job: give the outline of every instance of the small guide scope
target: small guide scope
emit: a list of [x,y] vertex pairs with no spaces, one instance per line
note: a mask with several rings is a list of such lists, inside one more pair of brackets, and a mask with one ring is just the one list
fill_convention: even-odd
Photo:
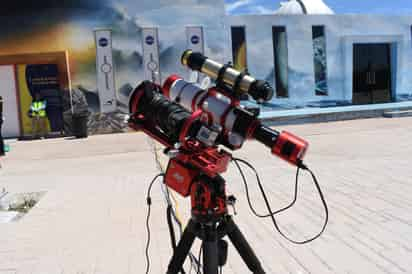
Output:
[[226,91],[229,90],[232,96],[239,98],[244,94],[248,94],[255,100],[260,103],[262,102],[271,100],[274,94],[274,90],[268,82],[256,79],[244,72],[239,72],[229,65],[224,65],[212,60],[198,52],[193,52],[190,50],[186,50],[183,54],[181,60],[182,64],[193,70],[198,71],[205,74],[216,81],[217,85],[226,87]]

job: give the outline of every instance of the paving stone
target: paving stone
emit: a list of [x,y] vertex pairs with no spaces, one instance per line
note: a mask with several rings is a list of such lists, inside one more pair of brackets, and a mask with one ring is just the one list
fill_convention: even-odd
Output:
[[[153,152],[162,150],[141,133],[96,136],[78,140],[59,139],[11,143],[12,151],[6,158],[1,158],[0,189],[6,188],[9,193],[47,192],[35,207],[19,221],[0,225],[0,274],[56,274],[145,273],[144,253],[146,238],[145,220],[147,211],[145,200],[148,183],[159,172]],[[412,273],[412,168],[412,117],[399,119],[373,119],[280,127],[307,139],[311,144],[306,161],[318,175],[330,209],[330,224],[322,237],[309,245],[297,246],[289,243],[274,231],[270,220],[257,219],[250,212],[244,194],[244,186],[234,167],[227,172],[228,190],[238,197],[236,221],[261,259],[267,273],[357,273]],[[250,142],[234,155],[249,160],[257,167],[274,207],[283,207],[293,196],[295,169],[270,154],[267,148],[256,142]],[[300,238],[317,232],[320,228],[324,214],[309,177],[303,174],[296,208],[278,217],[281,228],[291,235]],[[151,262],[151,273],[165,273],[171,251],[160,184],[153,187]],[[223,273],[249,273],[233,247],[229,247],[229,261]],[[264,206],[255,183],[253,173],[247,172],[252,199],[258,210],[264,212]],[[177,196],[183,218],[187,222],[189,213],[189,201]],[[167,159],[161,155],[161,161],[166,165]],[[197,255],[198,248],[192,250]]]

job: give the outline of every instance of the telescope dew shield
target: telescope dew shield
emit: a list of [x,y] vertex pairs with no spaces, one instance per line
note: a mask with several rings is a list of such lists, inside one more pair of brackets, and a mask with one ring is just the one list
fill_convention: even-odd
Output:
[[144,81],[135,90],[131,97],[130,112],[134,114],[139,113],[143,115],[146,121],[147,121],[152,125],[159,127],[168,138],[168,139],[174,143],[178,142],[181,133],[187,121],[192,115],[191,113],[178,104],[171,101],[161,93],[159,86],[149,81]]
[[268,101],[272,99],[275,92],[268,82],[256,79],[250,76],[246,73],[239,72],[228,65],[223,65],[206,57],[201,53],[187,50],[183,53],[181,63],[193,70],[199,71],[207,75],[213,79],[219,84],[223,84],[228,86],[232,89],[235,96],[239,98],[243,94],[249,94],[257,101]]

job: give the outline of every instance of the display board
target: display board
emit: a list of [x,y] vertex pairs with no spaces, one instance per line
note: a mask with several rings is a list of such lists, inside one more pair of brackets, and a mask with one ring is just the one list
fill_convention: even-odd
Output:
[[203,27],[199,26],[188,26],[186,28],[187,44],[187,48],[190,49],[195,52],[199,52],[204,53],[204,38]]
[[112,45],[112,31],[108,29],[99,29],[94,31],[95,36],[96,50],[96,60],[97,82],[97,88],[99,96],[100,104],[100,110],[102,113],[115,112],[117,107],[115,80],[113,60]]
[[156,83],[161,84],[162,78],[161,80],[160,68],[159,53],[159,49],[158,28],[143,28],[143,56],[144,74],[145,80],[150,80]]
[[3,98],[3,111],[4,123],[2,127],[2,131],[3,137],[15,137],[19,136],[20,132],[20,128],[18,108],[17,100],[16,83],[15,78],[14,67],[10,65],[5,66],[0,66],[0,81],[2,90],[1,91],[1,95]]
[[[186,34],[187,44],[186,49],[190,49],[194,52],[200,52],[204,54],[204,36],[203,27],[199,26],[187,26],[186,29]],[[199,72],[193,70],[189,70],[189,81],[193,82],[197,82],[200,83],[204,78],[203,74],[202,76]]]

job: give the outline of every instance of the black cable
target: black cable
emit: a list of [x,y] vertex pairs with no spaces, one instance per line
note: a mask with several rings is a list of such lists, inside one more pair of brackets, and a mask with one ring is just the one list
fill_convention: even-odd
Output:
[[199,264],[198,266],[197,273],[195,274],[201,274],[201,259],[203,248],[203,242],[202,242],[199,252],[198,256],[198,260]]
[[163,177],[164,177],[164,173],[161,173],[154,177],[149,186],[147,193],[147,199],[148,211],[146,220],[147,238],[145,253],[146,259],[146,274],[150,273],[150,260],[149,251],[151,238],[150,227],[150,221],[152,200],[151,199],[151,191],[154,184],[157,180],[158,178]]
[[176,237],[172,219],[172,207],[173,206],[169,205],[167,207],[167,222],[169,229],[171,244],[173,250],[177,249],[176,248]]
[[[175,252],[176,248],[176,237],[173,224],[172,221],[172,215],[171,211],[173,210],[172,207],[173,206],[169,204],[167,208],[167,223],[169,228],[170,236],[171,243],[173,251]],[[180,270],[181,274],[186,274],[186,273],[183,268]]]
[[[182,235],[183,231],[183,226],[182,224],[177,217],[174,208],[172,201],[169,188],[166,185],[166,201],[168,206],[168,210],[167,212],[169,216],[169,206],[170,208],[170,212],[172,216],[174,221],[178,226],[179,230],[179,234]],[[189,274],[194,265],[192,264],[195,264],[198,268],[200,264],[197,259],[195,255],[191,252],[189,252],[190,265],[190,269]],[[173,223],[169,223],[168,219],[169,231],[172,238],[172,232],[174,236],[175,234],[172,230],[174,231]],[[172,243],[175,242],[176,244],[176,240],[171,239],[173,248],[177,245]],[[184,274],[183,269],[182,272]]]
[[174,209],[174,205],[170,196],[171,196],[169,188],[165,185],[166,193],[166,201],[168,206],[171,206],[171,211],[174,222],[177,224],[179,229],[179,233],[182,234],[183,232],[183,227],[182,229],[183,224],[181,223],[177,217],[176,213]]
[[193,264],[192,262],[190,265],[189,272],[189,274],[192,274]]
[[[327,204],[316,177],[312,171],[305,165],[301,162],[299,163],[297,173],[296,186],[298,183],[299,168],[308,171],[311,175],[325,210],[325,220],[322,228],[320,232],[313,237],[303,241],[296,241],[288,237],[285,233],[281,231],[274,216],[283,211],[291,207],[295,203],[296,199],[288,206],[282,209],[275,212],[274,213],[272,209],[267,197],[266,193],[264,189],[257,171],[251,164],[244,160],[236,158],[233,158],[233,161],[242,163],[247,166],[255,173],[258,185],[265,203],[269,213],[267,217],[271,217],[271,219],[276,229],[281,235],[283,237],[289,241],[295,244],[305,244],[310,242],[320,237],[325,230],[328,223],[329,215],[328,208]],[[294,193],[297,194],[297,186]],[[259,218],[265,218],[263,215]],[[242,178],[246,179],[243,174]],[[245,182],[247,186],[247,181],[245,181]],[[257,212],[253,210],[255,214]],[[237,166],[240,167],[238,164],[237,162]],[[251,205],[251,203],[248,204]]]
[[[233,157],[233,161],[237,167],[244,183],[247,199],[247,201],[251,210],[254,215],[260,218],[267,218],[271,216],[269,215],[275,215],[289,209],[295,204],[297,200],[298,188],[298,182],[299,172],[300,168],[298,168],[296,173],[295,184],[294,197],[291,203],[285,207],[276,211],[266,215],[257,213],[257,212],[252,204],[250,196],[249,188],[247,182],[245,175],[238,162],[238,161],[241,162],[245,160],[234,158]],[[260,181],[260,179],[258,176],[257,172],[255,170],[255,174],[258,181]]]

